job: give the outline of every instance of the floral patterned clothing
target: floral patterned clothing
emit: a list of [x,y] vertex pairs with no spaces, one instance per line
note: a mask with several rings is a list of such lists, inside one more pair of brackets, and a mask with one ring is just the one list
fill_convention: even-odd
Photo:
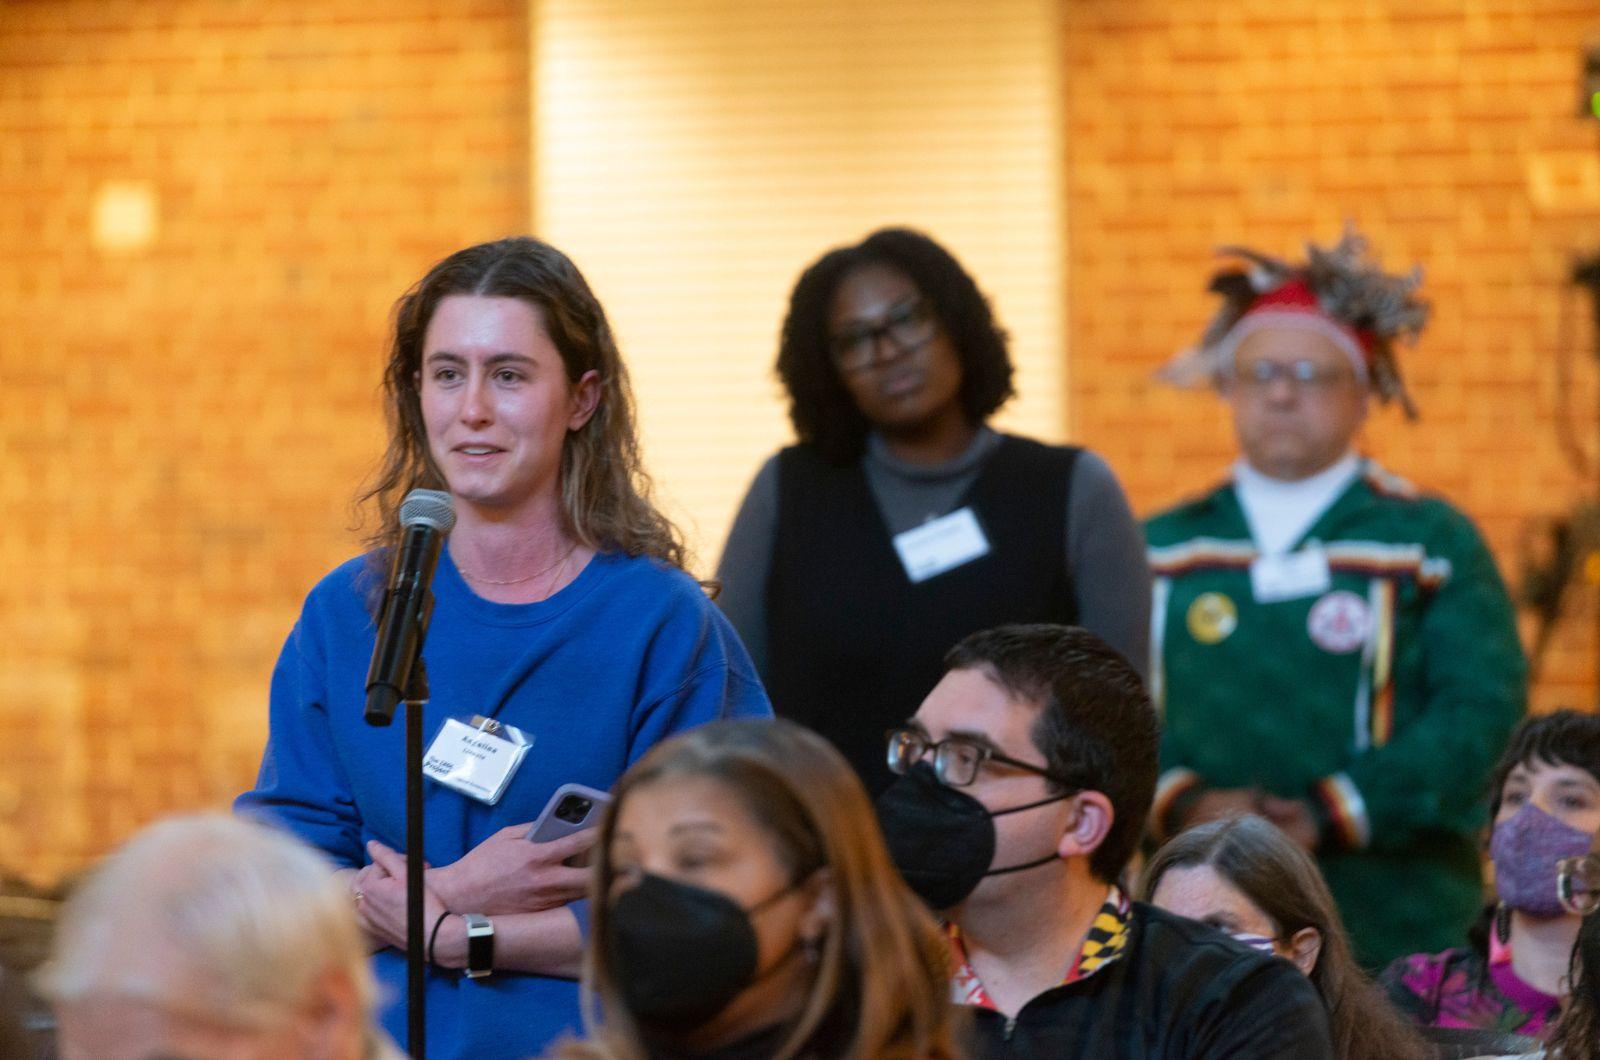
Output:
[[1491,931],[1488,962],[1473,948],[1455,948],[1436,954],[1416,954],[1398,959],[1385,970],[1380,979],[1392,1002],[1418,1025],[1451,1028],[1477,1028],[1544,1038],[1558,1015],[1560,1000],[1522,981],[1512,969],[1510,944],[1501,941],[1497,932]]

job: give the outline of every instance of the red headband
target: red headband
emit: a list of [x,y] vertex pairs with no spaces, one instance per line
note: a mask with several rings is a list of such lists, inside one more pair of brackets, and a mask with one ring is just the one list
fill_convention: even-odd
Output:
[[1329,339],[1346,355],[1363,379],[1369,375],[1376,338],[1374,332],[1355,329],[1327,313],[1316,294],[1304,278],[1297,276],[1256,298],[1230,331],[1224,342],[1228,348],[1227,355],[1230,361],[1238,345],[1246,336],[1263,327],[1281,326],[1302,328],[1314,331]]

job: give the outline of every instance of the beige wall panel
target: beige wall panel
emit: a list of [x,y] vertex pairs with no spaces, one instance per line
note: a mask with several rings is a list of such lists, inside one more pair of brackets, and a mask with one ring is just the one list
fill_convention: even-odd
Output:
[[924,228],[952,248],[976,274],[1015,337],[1020,394],[1001,422],[1044,439],[1061,439],[1065,433],[1059,43],[1056,5],[1038,0],[884,0],[872,4],[831,0],[541,0],[534,10],[534,177],[535,229],[578,259],[609,309],[633,371],[645,430],[646,456],[670,507],[690,528],[703,570],[713,564],[738,501],[760,461],[792,437],[771,365],[787,294],[802,267],[827,249],[891,222]]

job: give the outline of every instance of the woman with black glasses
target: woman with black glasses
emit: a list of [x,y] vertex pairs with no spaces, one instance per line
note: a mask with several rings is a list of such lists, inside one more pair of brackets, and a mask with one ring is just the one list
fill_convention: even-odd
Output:
[[950,253],[923,233],[884,228],[858,244],[832,250],[805,271],[792,292],[777,363],[798,441],[765,463],[744,500],[718,568],[722,605],[757,662],[778,713],[812,727],[838,745],[874,795],[892,779],[883,762],[883,732],[911,715],[942,674],[941,659],[948,647],[975,630],[1015,622],[1075,623],[1093,629],[1142,670],[1147,654],[1149,582],[1140,529],[1111,470],[1100,457],[1079,448],[1051,446],[993,430],[986,421],[1014,394],[1006,336],[971,276]]

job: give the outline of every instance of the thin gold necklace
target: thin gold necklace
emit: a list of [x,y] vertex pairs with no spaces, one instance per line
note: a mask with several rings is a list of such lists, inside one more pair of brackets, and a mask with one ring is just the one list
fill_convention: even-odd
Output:
[[461,565],[457,557],[456,566],[472,580],[484,585],[497,586],[509,586],[522,584],[536,579],[548,573],[559,565],[564,567],[578,545],[575,541],[559,559],[531,574],[517,579],[505,580],[492,579],[472,571]]

